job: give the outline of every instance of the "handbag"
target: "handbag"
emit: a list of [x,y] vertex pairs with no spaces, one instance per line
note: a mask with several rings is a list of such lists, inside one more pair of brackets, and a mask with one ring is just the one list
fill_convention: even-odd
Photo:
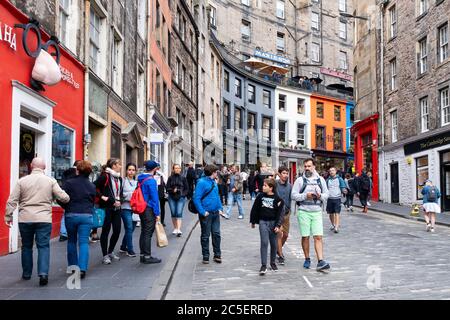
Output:
[[155,226],[157,243],[157,247],[161,247],[160,248],[168,246],[168,241],[167,236],[165,232],[164,227],[161,223],[162,222],[157,222]]
[[[194,203],[193,199],[190,199],[188,204],[188,208],[190,212],[194,214],[198,214],[198,211]],[[205,195],[204,194],[201,198],[201,202],[202,201],[211,193],[215,186],[214,181],[211,188]]]
[[100,228],[103,226],[105,217],[105,209],[103,208],[95,208],[94,206],[93,213],[93,224],[92,228]]

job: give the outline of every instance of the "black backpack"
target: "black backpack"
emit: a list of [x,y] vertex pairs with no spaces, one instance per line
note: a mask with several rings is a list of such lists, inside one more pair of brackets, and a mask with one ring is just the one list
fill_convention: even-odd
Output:
[[365,176],[367,177],[361,177],[361,190],[365,192],[369,192],[370,190],[370,181],[369,177]]
[[429,201],[433,202],[437,200],[437,188],[434,186],[430,187],[430,188],[428,192],[428,201]]

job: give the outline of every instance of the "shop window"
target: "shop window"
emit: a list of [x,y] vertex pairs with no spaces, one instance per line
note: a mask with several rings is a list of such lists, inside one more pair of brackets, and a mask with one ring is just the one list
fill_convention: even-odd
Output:
[[325,143],[326,139],[325,132],[325,127],[317,126],[316,129],[316,148],[321,148],[325,149]]
[[417,180],[416,178],[417,188],[417,199],[419,200],[423,199],[423,195],[421,193],[422,189],[424,188],[425,182],[429,177],[428,162],[428,156],[424,156],[416,159],[416,174]]
[[58,182],[58,183],[62,184],[63,175],[64,171],[72,167],[74,162],[73,158],[74,154],[74,145],[73,143],[74,131],[58,123],[53,122],[52,139],[52,175]]

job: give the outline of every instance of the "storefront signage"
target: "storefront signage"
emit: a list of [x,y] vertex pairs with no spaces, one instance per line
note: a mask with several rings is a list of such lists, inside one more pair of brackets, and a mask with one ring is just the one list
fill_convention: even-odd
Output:
[[327,68],[321,68],[320,71],[323,74],[328,75],[342,79],[349,81],[351,81],[353,80],[352,76],[347,74],[332,70],[331,70]]
[[163,144],[164,142],[164,137],[162,133],[151,133],[150,139],[150,143],[153,144]]
[[259,50],[255,50],[254,55],[256,57],[260,57],[269,60],[274,61],[279,63],[288,65],[291,63],[290,59],[279,56],[271,53],[265,52]]
[[60,67],[60,68],[62,76],[62,80],[65,81],[72,86],[77,89],[79,89],[80,85],[75,81],[73,77],[73,73],[71,72],[67,69],[61,66]]
[[16,33],[13,32],[13,28],[7,25],[8,24],[3,24],[0,20],[0,42],[5,42],[9,44],[10,48],[14,50],[15,51],[17,51],[16,47]]
[[405,145],[404,148],[405,155],[409,155],[423,151],[438,147],[445,145],[450,144],[450,131],[447,131],[447,132],[437,135]]

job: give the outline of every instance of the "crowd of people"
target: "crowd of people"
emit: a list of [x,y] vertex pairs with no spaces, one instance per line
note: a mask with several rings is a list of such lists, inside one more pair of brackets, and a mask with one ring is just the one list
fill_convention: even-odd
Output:
[[[355,194],[360,198],[364,213],[368,213],[368,200],[372,187],[370,176],[364,171],[354,176],[331,167],[326,174],[320,174],[316,171],[314,158],[305,159],[303,170],[291,186],[289,168],[282,166],[275,171],[263,164],[258,171],[247,172],[236,165],[219,167],[212,164],[195,168],[191,162],[182,173],[181,165],[173,165],[170,177],[166,180],[160,171],[160,164],[152,160],[144,162],[145,171],[137,176],[137,164],[129,163],[125,167],[126,177],[121,177],[122,167],[120,159],[110,158],[95,181],[91,181],[92,165],[89,161],[79,160],[65,174],[65,179],[61,186],[52,178],[45,175],[46,164],[41,158],[34,158],[31,164],[32,174],[20,179],[9,197],[6,208],[5,223],[11,228],[15,209],[19,208],[18,222],[22,241],[22,279],[30,280],[33,268],[33,245],[36,240],[38,252],[38,275],[42,286],[47,285],[50,261],[50,239],[52,227],[52,204],[55,199],[64,210],[64,224],[67,234],[67,266],[79,266],[81,278],[86,276],[89,263],[89,242],[95,242],[98,237],[92,220],[96,210],[104,210],[104,219],[99,240],[103,258],[102,263],[106,265],[121,259],[120,254],[136,257],[133,244],[133,233],[139,221],[141,230],[139,239],[140,263],[147,264],[161,263],[161,259],[152,256],[151,241],[157,222],[164,225],[165,202],[168,201],[171,213],[174,235],[181,238],[184,207],[187,200],[191,200],[197,211],[201,229],[202,262],[207,265],[210,260],[210,237],[212,241],[214,263],[222,263],[220,222],[221,218],[230,219],[234,204],[238,206],[238,219],[244,219],[243,199],[248,188],[252,205],[249,220],[252,229],[259,225],[261,267],[258,273],[265,275],[268,264],[272,270],[278,271],[277,264],[284,265],[286,258],[282,249],[289,235],[291,211],[295,211],[305,258],[303,268],[311,268],[310,247],[310,237],[312,237],[317,260],[316,271],[325,271],[332,268],[323,255],[323,228],[322,211],[327,210],[331,224],[331,232],[340,233],[341,198],[345,197],[344,207],[353,212],[353,202]],[[441,213],[438,203],[441,193],[428,179],[422,191],[427,231],[434,232],[436,213]],[[137,215],[133,210],[132,200],[136,190],[140,190],[145,201],[145,211]],[[121,234],[122,222],[125,230],[118,255],[114,250]],[[267,256],[270,245],[269,265]],[[292,210],[293,201],[297,209]]]

